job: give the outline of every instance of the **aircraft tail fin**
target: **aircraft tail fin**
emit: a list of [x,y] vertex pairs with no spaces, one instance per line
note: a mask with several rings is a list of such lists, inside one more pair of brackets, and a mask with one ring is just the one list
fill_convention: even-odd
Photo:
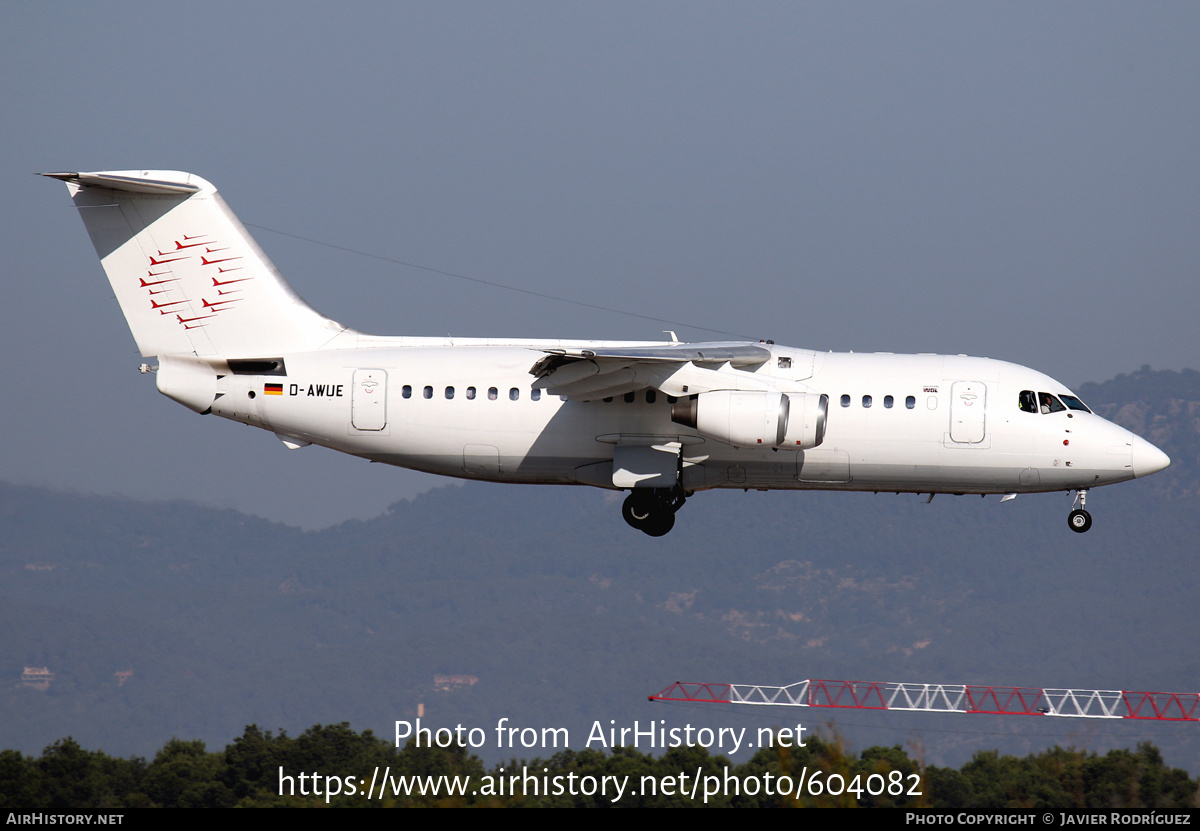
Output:
[[110,172],[42,174],[66,182],[143,357],[190,353],[200,357],[250,358],[321,349],[340,334],[356,334],[314,311],[292,290],[210,183],[196,176],[178,171],[114,171]]

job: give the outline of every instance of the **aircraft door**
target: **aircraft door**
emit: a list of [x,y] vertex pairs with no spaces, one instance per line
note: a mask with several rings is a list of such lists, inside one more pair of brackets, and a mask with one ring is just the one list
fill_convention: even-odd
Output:
[[952,384],[950,407],[950,437],[953,442],[975,444],[983,441],[986,434],[986,385],[979,381],[957,381]]
[[352,388],[352,425],[357,431],[381,431],[386,427],[387,377],[386,371],[379,369],[359,369],[354,372]]

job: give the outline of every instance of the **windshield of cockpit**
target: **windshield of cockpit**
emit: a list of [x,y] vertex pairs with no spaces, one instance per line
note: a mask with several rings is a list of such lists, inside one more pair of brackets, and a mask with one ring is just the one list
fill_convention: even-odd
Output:
[[1024,412],[1047,414],[1070,410],[1086,412],[1092,412],[1078,397],[1066,394],[1054,394],[1042,391],[1024,390],[1019,393],[1019,409]]

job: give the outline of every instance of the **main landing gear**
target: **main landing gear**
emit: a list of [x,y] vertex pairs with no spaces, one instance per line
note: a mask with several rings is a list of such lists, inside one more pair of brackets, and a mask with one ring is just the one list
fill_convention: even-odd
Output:
[[1071,511],[1068,516],[1068,525],[1072,531],[1079,533],[1083,533],[1089,530],[1092,525],[1092,519],[1089,512],[1085,510],[1087,489],[1081,489],[1077,491],[1076,498],[1073,504],[1077,501],[1080,507]]
[[683,505],[687,496],[680,486],[672,488],[646,488],[634,489],[625,500],[622,507],[622,516],[629,525],[651,536],[657,537],[665,535],[673,528],[675,521],[675,514]]

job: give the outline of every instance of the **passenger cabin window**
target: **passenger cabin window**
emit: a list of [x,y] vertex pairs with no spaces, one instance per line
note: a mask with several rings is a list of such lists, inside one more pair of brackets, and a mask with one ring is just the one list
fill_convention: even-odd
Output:
[[651,404],[656,403],[656,391],[652,389],[648,389],[645,394],[646,403]]
[[488,400],[497,400],[498,396],[498,390],[494,387],[490,387],[488,391]]
[[1031,390],[1024,390],[1019,393],[1019,408],[1021,412],[1037,413],[1038,411],[1036,394]]
[[870,408],[872,405],[873,399],[871,395],[864,395],[862,398],[862,406],[865,408]]
[[884,399],[884,407],[889,409],[893,407],[894,399],[892,395],[887,395]]
[[840,403],[842,407],[849,407],[851,403],[851,397],[847,394],[843,394],[840,399]]
[[452,386],[447,386],[445,389],[445,398],[448,400],[453,399],[455,394],[455,388]]
[[515,401],[519,400],[520,393],[519,389],[515,387],[510,389],[509,396],[510,400]]
[[540,400],[541,394],[541,389],[533,389],[530,395],[531,399],[535,401]]
[[626,392],[623,397],[626,403],[633,403],[635,399],[635,392]]
[[433,390],[432,386],[425,386],[423,390],[423,397],[426,399],[432,399],[433,395]]
[[412,392],[412,385],[404,385],[402,389],[402,397],[406,399],[411,398]]
[[1038,395],[1039,408],[1041,413],[1045,414],[1063,411],[1067,408],[1053,395],[1046,392],[1039,392]]
[[465,395],[468,400],[474,400],[476,396],[476,388],[473,386],[471,386],[466,389]]
[[915,396],[906,396],[905,403],[906,408],[911,410],[915,408],[915,402],[916,404]]

